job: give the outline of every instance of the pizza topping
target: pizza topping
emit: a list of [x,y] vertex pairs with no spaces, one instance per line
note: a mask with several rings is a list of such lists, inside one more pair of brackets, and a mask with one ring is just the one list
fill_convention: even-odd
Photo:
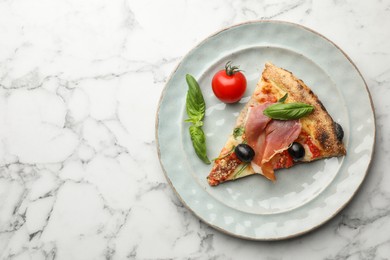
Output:
[[294,165],[294,160],[288,151],[289,150],[286,150],[281,153],[276,155],[272,158],[272,162],[274,167],[274,169],[288,168]]
[[[260,166],[261,166],[264,176],[271,180],[275,180],[274,171],[274,165],[271,160],[277,155],[288,149],[292,142],[298,137],[301,130],[301,125],[298,120],[281,121],[279,120],[272,120],[268,125],[265,130],[265,137],[263,157],[262,157]],[[285,162],[279,162],[282,163],[287,163]]]
[[309,137],[306,141],[306,146],[307,144],[309,148],[311,153],[312,153],[312,159],[314,159],[320,156],[321,155],[321,151],[319,149],[313,142]]
[[274,103],[278,101],[277,97],[276,99],[276,94],[274,90],[270,84],[265,84],[267,83],[263,82],[261,84],[261,91],[260,91],[254,95],[256,95],[257,102],[258,100],[260,103],[264,103],[269,102]]
[[236,139],[244,134],[244,127],[236,127],[233,131],[233,137]]
[[276,103],[270,106],[266,109],[264,110],[264,114],[269,117],[274,119],[283,120],[292,120],[301,118],[309,114],[314,111],[314,106],[304,103],[297,102],[295,103]]
[[213,160],[211,161],[216,161],[224,158],[230,155],[234,152],[235,146],[231,146],[233,147],[229,150],[225,149],[227,148],[223,148],[223,150],[222,150],[219,157],[211,159]]
[[339,141],[343,141],[342,140],[344,136],[344,132],[342,126],[336,122],[335,121],[334,125],[336,133],[337,138]]
[[305,156],[305,150],[301,143],[295,142],[293,142],[291,146],[288,148],[288,152],[292,157],[295,160],[293,161],[297,161],[301,159]]
[[264,109],[272,103],[266,103],[264,104],[258,105],[254,107],[249,108],[248,113],[247,120],[245,126],[245,135],[247,143],[254,151],[256,151],[253,161],[256,164],[260,166],[261,165],[261,161],[263,157],[265,138],[265,129],[267,125],[271,120],[271,119],[263,114]]
[[254,150],[248,145],[243,143],[238,145],[237,145],[234,150],[238,158],[239,159],[243,162],[250,162],[254,158],[255,154]]
[[[262,175],[266,177],[268,179],[272,181],[275,181],[276,179],[274,172],[274,168],[272,163],[271,162],[267,162],[261,165],[261,171]],[[252,168],[254,163],[252,161]]]
[[216,160],[217,163],[215,163],[211,171],[211,173],[208,177],[208,183],[212,186],[218,185],[220,183],[225,181],[235,170],[242,162],[238,159],[235,153],[231,153],[227,156]]
[[244,164],[243,164],[239,170],[234,174],[233,179],[235,179],[240,176],[243,172],[248,166],[250,164],[249,162]]
[[308,147],[311,154],[311,159],[314,159],[320,156],[321,156],[321,152],[319,148],[315,145],[310,135],[307,133],[303,131],[302,132],[299,137],[300,141],[299,142],[306,145]]
[[288,96],[288,93],[286,93],[283,97],[278,100],[279,103],[284,103],[286,100]]
[[273,165],[270,161],[277,154],[287,150],[293,141],[297,139],[301,131],[301,123],[297,120],[273,120],[263,114],[264,110],[272,105],[271,103],[266,103],[250,108],[248,118],[245,127],[246,140],[249,146],[256,152],[252,162],[252,167],[269,179],[275,180]]
[[258,146],[259,137],[264,130],[267,125],[271,120],[271,118],[267,117],[263,114],[264,109],[270,105],[272,104],[270,103],[263,103],[265,104],[258,105],[254,107],[250,107],[248,111],[248,115],[247,120],[245,126],[245,134],[247,142],[255,151],[259,151],[255,147]]
[[272,120],[268,125],[265,130],[266,135],[265,146],[265,150],[263,156],[262,163],[268,162],[274,155],[288,149],[292,142],[297,139],[301,131],[301,123],[297,120],[290,120],[286,121],[276,120]]

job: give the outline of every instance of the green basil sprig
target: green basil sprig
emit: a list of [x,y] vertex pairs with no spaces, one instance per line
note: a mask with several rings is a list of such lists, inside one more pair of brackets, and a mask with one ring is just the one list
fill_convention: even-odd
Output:
[[210,164],[210,161],[207,156],[206,147],[206,140],[205,135],[201,127],[200,127],[196,125],[191,125],[189,129],[190,134],[193,145],[194,148],[196,153],[201,160],[207,164]]
[[288,93],[286,93],[283,97],[278,100],[278,103],[284,103],[288,96]]
[[241,166],[241,168],[234,174],[233,179],[235,179],[240,176],[250,163],[249,161],[249,163],[245,163],[245,164]]
[[207,156],[206,145],[206,138],[202,128],[203,124],[203,120],[205,113],[206,107],[204,99],[199,85],[193,76],[186,74],[186,81],[188,85],[188,90],[186,98],[186,111],[189,118],[184,121],[193,123],[189,128],[190,137],[195,151],[197,155],[204,163],[209,164],[211,163]]
[[190,118],[185,121],[187,122],[191,122],[195,124],[203,120],[205,113],[206,106],[205,103],[201,90],[198,83],[192,75],[187,74],[186,76],[186,80],[189,88],[187,93],[186,102],[186,110],[187,114]]
[[245,130],[244,127],[236,127],[233,131],[233,137],[236,139],[241,136],[242,136]]
[[308,104],[302,103],[277,103],[272,105],[271,105],[264,110],[263,114],[271,118],[281,120],[292,120],[301,118],[313,112],[314,108],[313,106]]

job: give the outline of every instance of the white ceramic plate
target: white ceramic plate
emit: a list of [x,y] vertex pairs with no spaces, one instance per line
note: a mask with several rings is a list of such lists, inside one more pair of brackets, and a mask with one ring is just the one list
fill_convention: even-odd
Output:
[[[319,226],[331,218],[345,206],[357,191],[365,176],[371,160],[375,138],[375,120],[369,92],[362,77],[350,59],[334,44],[319,34],[307,28],[291,23],[271,21],[259,21],[242,24],[225,29],[206,39],[185,56],[168,81],[161,97],[156,122],[156,136],[160,161],[169,182],[184,204],[198,217],[212,226],[231,235],[254,240],[279,240],[303,234]],[[185,77],[187,73],[192,74],[200,83],[207,107],[204,128],[207,138],[208,157],[212,158],[218,155],[234,125],[237,116],[254,89],[267,60],[292,72],[304,81],[319,97],[333,118],[343,126],[345,133],[344,140],[347,150],[347,156],[340,158],[333,158],[295,166],[290,169],[277,171],[277,182],[273,183],[258,175],[247,177],[213,187],[209,187],[206,178],[212,166],[203,163],[197,157],[192,146],[188,132],[189,124],[184,122],[187,117],[185,111],[185,99],[187,88]],[[232,61],[244,71],[248,81],[248,88],[244,99],[238,104],[226,105],[215,98],[211,89],[211,79],[215,72],[222,68],[227,61]]]

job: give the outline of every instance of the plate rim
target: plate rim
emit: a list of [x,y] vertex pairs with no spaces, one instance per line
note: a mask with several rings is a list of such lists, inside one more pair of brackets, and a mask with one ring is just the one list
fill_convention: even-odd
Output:
[[[181,58],[166,80],[160,96],[155,114],[155,138],[157,153],[161,168],[168,183],[181,203],[195,216],[205,224],[224,234],[241,239],[253,241],[280,241],[298,237],[311,232],[326,224],[337,215],[352,201],[356,194],[360,189],[371,167],[375,150],[377,129],[376,128],[376,115],[371,94],[367,84],[362,74],[356,65],[348,55],[335,43],[331,40],[315,30],[303,25],[293,22],[281,20],[275,20],[261,19],[259,20],[251,20],[238,23],[225,27],[210,34],[192,47]],[[168,85],[185,58],[201,46],[209,39],[227,30],[250,24],[262,24],[260,23],[280,24],[294,26],[306,30],[320,37],[335,47],[348,61],[353,67],[358,74],[363,83],[370,102],[371,111],[373,115],[373,140],[371,150],[371,155],[367,167],[361,180],[352,194],[344,203],[325,220],[310,228],[287,236],[282,236],[274,238],[258,238],[234,233],[220,227],[206,220],[198,214],[184,200],[173,184],[163,164],[161,156],[161,152],[158,134],[159,118],[160,107],[167,91]]]

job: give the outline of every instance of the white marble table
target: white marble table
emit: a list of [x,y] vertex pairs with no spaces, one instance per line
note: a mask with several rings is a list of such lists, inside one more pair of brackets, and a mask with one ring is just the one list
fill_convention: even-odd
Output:
[[[387,167],[390,157],[389,105],[390,87],[390,1],[268,1],[79,1],[67,0],[49,1],[3,0],[0,4],[0,259],[321,259],[390,259],[390,179]],[[330,39],[346,52],[359,68],[371,92],[377,118],[377,143],[371,168],[363,185],[350,204],[333,219],[320,228],[304,236],[280,242],[257,242],[238,239],[219,232],[198,220],[179,201],[165,178],[158,159],[155,140],[155,115],[160,94],[171,72],[189,50],[209,35],[230,25],[257,19],[274,19],[293,22],[312,28]]]

